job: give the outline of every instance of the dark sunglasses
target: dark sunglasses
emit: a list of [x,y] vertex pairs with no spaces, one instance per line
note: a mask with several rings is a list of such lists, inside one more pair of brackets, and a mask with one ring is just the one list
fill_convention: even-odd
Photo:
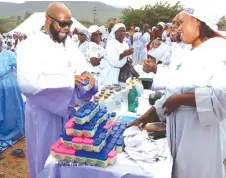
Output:
[[49,17],[58,23],[61,28],[67,27],[65,26],[71,27],[73,23],[73,21],[65,22],[60,21],[48,15],[48,17]]

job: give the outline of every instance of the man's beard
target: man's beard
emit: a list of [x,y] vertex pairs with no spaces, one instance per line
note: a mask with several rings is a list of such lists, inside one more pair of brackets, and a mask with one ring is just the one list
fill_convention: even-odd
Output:
[[59,34],[60,32],[55,30],[54,26],[53,25],[52,23],[50,26],[50,32],[52,36],[53,40],[59,43],[62,43],[60,42],[65,43],[65,41],[68,35],[64,36],[66,37],[62,39],[59,38]]

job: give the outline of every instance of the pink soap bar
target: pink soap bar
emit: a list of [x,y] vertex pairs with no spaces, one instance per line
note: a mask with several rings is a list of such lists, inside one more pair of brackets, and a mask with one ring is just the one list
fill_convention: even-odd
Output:
[[113,158],[117,156],[117,151],[113,150],[114,151],[111,151],[108,155],[109,158]]
[[112,128],[111,124],[106,124],[104,127],[104,129],[110,130]]
[[66,130],[67,129],[73,128],[74,124],[73,122],[67,122],[65,126]]
[[57,147],[55,146],[57,145],[54,145],[49,149],[54,152]]
[[110,123],[112,127],[116,125],[116,121],[113,121]]
[[84,144],[89,145],[93,145],[94,140],[93,142],[93,140],[88,138],[84,138],[83,141]]
[[64,152],[64,154],[72,156],[74,156],[75,152],[75,150],[71,149],[65,149]]
[[62,154],[60,155],[64,154],[65,150],[64,152],[64,148],[56,148],[55,151],[56,154]]
[[75,137],[72,139],[72,143],[81,144],[83,141],[84,140],[80,137]]

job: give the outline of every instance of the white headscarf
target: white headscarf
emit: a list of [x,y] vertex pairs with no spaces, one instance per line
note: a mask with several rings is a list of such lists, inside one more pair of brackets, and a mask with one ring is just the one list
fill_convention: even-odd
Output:
[[108,41],[114,39],[116,39],[115,35],[116,31],[123,27],[124,28],[126,29],[125,25],[121,23],[117,23],[113,28],[109,36],[109,37]]
[[214,31],[217,32],[218,26],[217,28],[217,24],[222,16],[221,12],[218,12],[218,10],[219,8],[215,6],[219,6],[220,4],[216,2],[211,0],[210,2],[206,2],[202,4],[197,3],[199,2],[190,5],[190,7],[185,8],[184,11],[181,12],[184,13],[194,17],[203,22],[210,28]]

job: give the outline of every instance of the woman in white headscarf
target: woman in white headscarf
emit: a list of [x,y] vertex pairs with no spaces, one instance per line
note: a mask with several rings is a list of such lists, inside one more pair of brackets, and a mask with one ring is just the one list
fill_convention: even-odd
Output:
[[124,41],[126,34],[126,29],[124,24],[120,23],[119,23],[114,26],[114,27],[111,32],[112,39],[107,43],[106,50],[106,55],[105,59],[106,65],[104,69],[101,74],[100,81],[100,85],[104,86],[109,85],[111,85],[115,83],[118,83],[118,81],[120,70],[126,63],[127,61],[127,57],[133,53],[133,48],[129,49],[128,44]]
[[90,40],[88,48],[87,58],[89,62],[89,72],[91,72],[97,81],[101,73],[102,69],[101,65],[101,61],[102,61],[105,55],[105,50],[101,45],[102,36],[101,29],[103,28],[96,26],[98,25],[93,25],[89,27]]
[[184,55],[178,55],[177,58],[184,58],[181,60],[172,59],[178,62],[175,66],[175,70],[173,70],[166,88],[165,95],[151,108],[140,118],[130,125],[141,125],[142,128],[149,122],[151,122],[151,112],[156,111],[162,120],[166,120],[167,126],[167,137],[171,154],[173,158],[173,167],[172,178],[226,178],[226,171],[224,161],[226,157],[226,102],[225,98],[226,94],[226,81],[225,76],[226,71],[225,67],[226,55],[225,51],[226,47],[226,42],[225,38],[216,33],[217,27],[216,25],[219,19],[215,13],[208,11],[215,8],[206,9],[202,5],[195,8],[186,8],[180,15],[179,20],[180,24],[179,29],[181,33],[181,40],[186,43],[192,45],[191,51],[184,51]]
[[87,66],[89,63],[87,59],[89,43],[89,35],[88,30],[80,30],[78,34],[79,43],[78,44],[78,48],[81,53],[83,53],[83,54],[85,57],[87,61]]

